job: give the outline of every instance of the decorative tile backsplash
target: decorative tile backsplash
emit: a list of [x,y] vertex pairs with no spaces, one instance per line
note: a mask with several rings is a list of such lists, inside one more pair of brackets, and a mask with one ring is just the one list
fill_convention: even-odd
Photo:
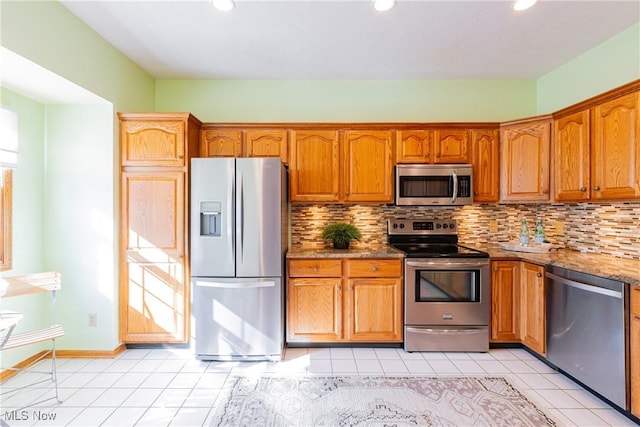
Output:
[[[362,242],[352,242],[353,246],[373,246],[387,243],[386,220],[392,218],[457,219],[459,228],[459,241],[472,246],[517,240],[522,215],[526,217],[530,230],[533,234],[537,216],[542,218],[548,240],[572,250],[606,254],[624,258],[640,260],[640,203],[580,203],[576,204],[508,205],[481,204],[459,207],[399,207],[391,205],[343,205],[339,204],[309,205],[291,205],[291,243],[292,247],[318,248],[330,246],[330,242],[323,242],[320,237],[323,227],[330,222],[349,222],[359,227],[363,235]],[[497,232],[490,232],[491,226],[497,226]]]

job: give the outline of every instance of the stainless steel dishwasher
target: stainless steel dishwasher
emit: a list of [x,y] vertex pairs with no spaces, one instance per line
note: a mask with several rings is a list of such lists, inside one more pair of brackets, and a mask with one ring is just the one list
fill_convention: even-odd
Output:
[[626,376],[626,367],[628,351],[627,317],[628,311],[628,294],[625,283],[555,266],[547,267],[547,310],[546,314],[547,326],[547,361],[623,409],[629,409],[628,383]]

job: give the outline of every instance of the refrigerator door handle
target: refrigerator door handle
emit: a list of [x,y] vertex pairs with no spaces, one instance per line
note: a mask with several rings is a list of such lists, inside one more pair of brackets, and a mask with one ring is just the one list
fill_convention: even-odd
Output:
[[240,263],[244,262],[244,220],[245,216],[244,211],[244,174],[241,172],[238,178],[239,182],[239,192],[240,194],[238,199],[240,216],[239,223],[238,233],[237,237],[239,242],[239,249]]
[[227,282],[205,281],[199,281],[195,280],[195,286],[204,287],[236,289],[259,288],[264,288],[277,286],[275,281],[268,281],[246,282],[232,282],[234,283]]

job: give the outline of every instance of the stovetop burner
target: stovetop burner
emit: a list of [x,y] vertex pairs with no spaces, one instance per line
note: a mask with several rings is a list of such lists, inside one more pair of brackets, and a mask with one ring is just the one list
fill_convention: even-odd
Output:
[[457,225],[456,220],[416,220],[397,219],[388,221],[388,241],[391,246],[405,253],[408,258],[489,258],[488,254],[484,252],[458,244]]

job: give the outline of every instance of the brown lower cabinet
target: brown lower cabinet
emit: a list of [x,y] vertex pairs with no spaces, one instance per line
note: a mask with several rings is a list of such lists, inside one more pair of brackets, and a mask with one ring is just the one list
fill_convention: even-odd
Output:
[[630,373],[631,395],[631,411],[635,416],[640,417],[640,286],[635,286],[631,288],[630,297]]
[[546,355],[546,343],[544,267],[536,264],[519,261],[505,260],[503,261],[492,261],[491,266],[492,305],[491,318],[491,342],[519,342],[541,355]]
[[303,258],[288,260],[287,306],[287,343],[352,342],[402,342],[403,323],[402,308],[402,260],[377,258],[373,259],[351,259]]

